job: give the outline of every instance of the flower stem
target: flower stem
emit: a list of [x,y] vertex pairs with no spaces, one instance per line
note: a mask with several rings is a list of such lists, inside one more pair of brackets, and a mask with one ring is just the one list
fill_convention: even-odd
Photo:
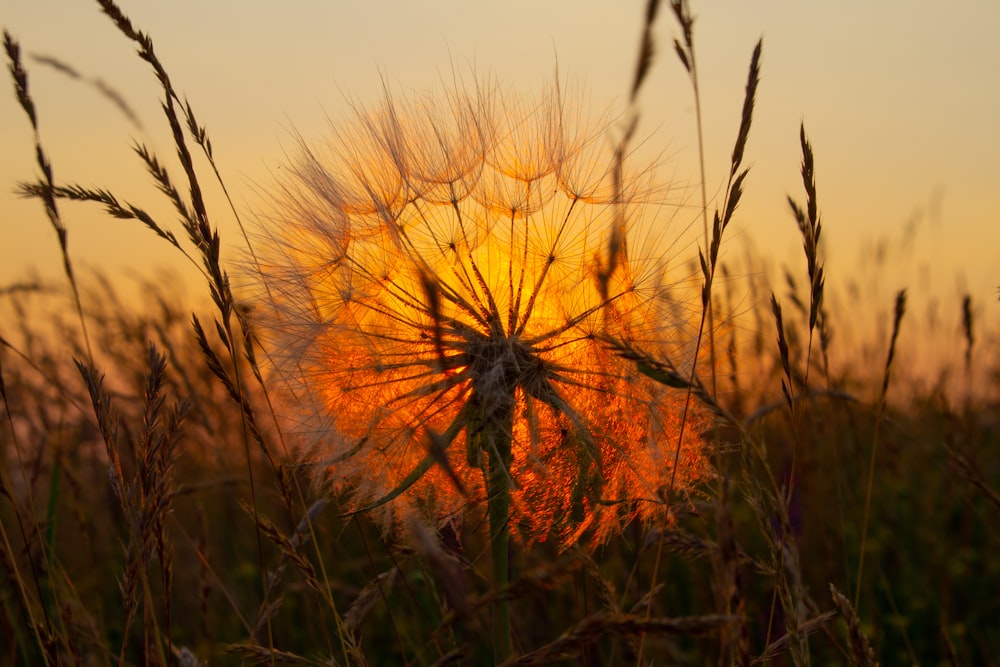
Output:
[[512,396],[507,406],[497,407],[487,419],[479,435],[482,451],[487,452],[488,459],[486,476],[487,492],[487,508],[489,523],[493,584],[498,596],[493,608],[493,643],[494,663],[501,664],[512,655],[512,646],[509,599],[505,590],[510,578],[509,561],[509,525],[511,494],[510,483],[510,467],[512,456],[512,436],[514,412]]

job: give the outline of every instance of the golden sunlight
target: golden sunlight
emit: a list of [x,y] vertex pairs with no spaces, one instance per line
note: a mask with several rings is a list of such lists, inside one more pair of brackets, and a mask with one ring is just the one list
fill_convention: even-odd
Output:
[[[284,427],[335,490],[349,492],[355,509],[372,509],[388,526],[413,509],[434,522],[458,517],[469,506],[502,496],[510,502],[490,503],[490,525],[505,521],[521,539],[602,540],[634,518],[662,521],[668,518],[668,485],[684,494],[710,473],[698,434],[706,422],[705,415],[689,416],[686,442],[678,443],[683,393],[654,383],[603,347],[606,335],[652,350],[685,344],[688,322],[678,321],[663,256],[664,208],[650,168],[628,169],[618,178],[604,123],[586,123],[558,85],[538,100],[522,99],[492,84],[397,100],[388,94],[379,107],[362,112],[325,147],[301,144],[301,152],[276,190],[274,214],[264,221],[257,266],[266,297],[259,327],[282,387]],[[682,447],[675,476],[674,453]]]

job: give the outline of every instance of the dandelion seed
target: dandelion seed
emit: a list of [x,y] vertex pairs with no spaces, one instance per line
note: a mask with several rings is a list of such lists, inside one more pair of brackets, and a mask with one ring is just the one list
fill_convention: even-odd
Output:
[[[285,392],[283,415],[333,489],[348,493],[354,509],[369,508],[390,526],[414,510],[435,521],[489,498],[493,531],[500,522],[528,541],[556,536],[568,544],[586,535],[597,542],[634,517],[664,521],[669,513],[663,495],[671,477],[681,397],[645,378],[600,345],[599,335],[611,335],[647,347],[682,342],[684,328],[666,295],[664,223],[656,218],[663,193],[654,186],[649,168],[627,173],[618,190],[604,125],[585,123],[557,85],[535,102],[488,84],[399,100],[388,94],[380,106],[361,113],[325,147],[303,145],[288,179],[278,185],[274,215],[265,222],[260,275],[269,290],[259,326]],[[677,488],[690,489],[709,472],[698,438],[683,444]]]

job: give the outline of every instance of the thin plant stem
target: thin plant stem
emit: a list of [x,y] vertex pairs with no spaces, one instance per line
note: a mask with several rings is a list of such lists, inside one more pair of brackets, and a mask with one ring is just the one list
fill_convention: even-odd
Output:
[[504,663],[512,654],[512,642],[510,616],[510,602],[505,590],[510,580],[510,532],[509,527],[511,495],[509,470],[512,459],[512,434],[514,415],[512,400],[508,409],[499,409],[503,413],[497,417],[491,416],[478,435],[471,436],[481,439],[480,451],[488,451],[488,459],[486,468],[487,508],[488,513],[493,583],[499,594],[493,606],[492,622],[494,659],[497,664]]
[[51,164],[42,146],[37,115],[34,104],[29,92],[27,72],[23,68],[20,58],[20,46],[6,30],[4,34],[5,48],[10,62],[9,69],[15,84],[15,92],[21,106],[28,117],[33,131],[37,164],[43,175],[40,196],[44,204],[47,216],[58,238],[64,271],[70,284],[79,321],[86,348],[88,362],[93,363],[93,355],[78,286],[68,250],[68,231],[60,215],[56,202],[54,177]]
[[906,289],[897,292],[895,303],[893,328],[885,366],[875,422],[866,489],[866,496],[856,579],[856,583],[853,606],[856,611],[860,608],[860,597],[862,582],[872,495],[875,463],[879,439],[880,427],[884,414],[892,364],[894,358],[901,320],[905,312],[906,300]]

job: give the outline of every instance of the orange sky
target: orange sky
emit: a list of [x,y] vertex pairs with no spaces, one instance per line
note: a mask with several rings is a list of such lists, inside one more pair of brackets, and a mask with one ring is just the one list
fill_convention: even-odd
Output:
[[[815,151],[830,285],[855,277],[888,311],[896,288],[907,286],[941,302],[940,317],[957,322],[958,293],[970,291],[983,318],[997,321],[998,221],[993,197],[1000,174],[1000,92],[995,73],[1000,63],[1000,4],[985,0],[950,3],[877,2],[797,3],[772,0],[751,3],[695,2],[697,51],[702,83],[709,194],[721,191],[738,122],[749,57],[756,39],[764,37],[762,81],[745,161],[752,166],[744,202],[723,244],[724,253],[742,257],[745,242],[752,242],[758,256],[802,270],[800,243],[784,197],[800,198],[798,127],[804,120]],[[501,3],[302,0],[294,3],[181,0],[151,3],[122,1],[134,23],[152,35],[161,59],[209,131],[220,167],[245,217],[294,146],[293,129],[308,139],[326,136],[328,121],[346,117],[351,99],[362,105],[375,101],[384,80],[394,87],[420,90],[471,67],[536,93],[558,65],[563,80],[585,83],[595,109],[623,110],[634,64],[643,3],[578,0],[514,0]],[[58,181],[111,189],[122,198],[146,205],[158,199],[128,148],[134,139],[148,144],[164,159],[174,154],[158,108],[159,92],[151,74],[94,3],[83,0],[5,0],[0,23],[20,41],[24,52],[54,57],[115,88],[135,110],[143,126],[137,128],[93,88],[26,58],[42,135]],[[31,268],[59,280],[58,246],[38,201],[20,201],[11,193],[15,182],[36,176],[30,129],[7,76],[0,106],[0,287],[23,277]],[[640,101],[648,148],[664,156],[661,175],[694,189],[698,179],[694,108],[690,87],[669,43],[678,32],[665,2],[656,28],[660,52]],[[79,269],[98,266],[115,276],[160,265],[184,269],[184,259],[138,224],[107,219],[92,207],[63,206],[71,253]],[[215,219],[231,248],[238,246],[238,230],[215,192]],[[885,271],[873,279],[872,250],[881,240],[889,250]],[[911,249],[900,244],[908,228],[916,230]]]

